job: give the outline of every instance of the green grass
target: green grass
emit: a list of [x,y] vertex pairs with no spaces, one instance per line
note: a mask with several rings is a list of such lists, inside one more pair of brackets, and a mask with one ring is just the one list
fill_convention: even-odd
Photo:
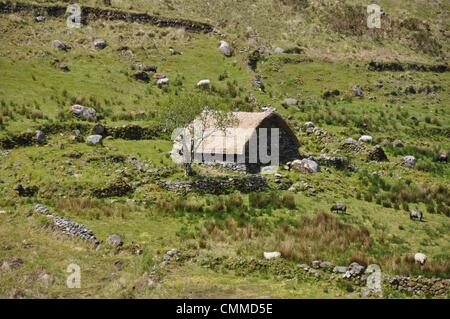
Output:
[[[305,48],[303,55],[272,55],[259,62],[255,73],[261,74],[267,93],[259,92],[250,84],[255,75],[247,66],[247,53],[236,50],[233,57],[225,58],[217,50],[219,37],[133,23],[93,21],[85,28],[67,31],[63,18],[49,18],[39,25],[28,15],[2,15],[0,22],[4,44],[0,50],[0,137],[37,129],[46,125],[78,123],[68,112],[74,102],[94,107],[101,116],[101,123],[114,127],[133,123],[144,127],[159,124],[171,127],[170,111],[204,104],[223,109],[258,110],[264,105],[274,106],[290,123],[301,142],[301,154],[347,156],[358,168],[357,172],[323,166],[320,173],[310,175],[284,170],[280,172],[291,182],[306,181],[316,189],[316,194],[275,190],[257,195],[234,194],[221,196],[169,193],[158,186],[158,179],[178,180],[185,178],[181,167],[175,166],[168,155],[172,144],[168,139],[140,140],[105,139],[101,148],[69,143],[70,131],[49,135],[46,146],[17,147],[6,154],[0,153],[0,210],[8,212],[0,215],[0,263],[19,256],[25,263],[17,269],[0,272],[0,296],[48,297],[199,298],[207,297],[256,298],[265,295],[283,298],[355,298],[360,296],[358,291],[349,294],[347,284],[302,276],[292,281],[279,275],[276,264],[267,271],[248,272],[251,267],[238,270],[202,266],[199,260],[172,262],[160,267],[161,258],[167,250],[174,248],[204,256],[261,260],[263,251],[280,250],[287,270],[296,269],[297,264],[318,258],[345,265],[354,260],[379,263],[385,273],[448,277],[449,254],[448,183],[450,172],[448,164],[434,161],[439,151],[449,151],[448,131],[450,124],[448,87],[450,83],[449,73],[411,72],[371,72],[366,68],[370,59],[407,62],[441,63],[448,52],[448,44],[443,46],[443,57],[412,48],[407,31],[400,39],[385,37],[375,42],[370,34],[351,36],[332,30],[332,22],[323,19],[333,7],[319,5],[296,11],[270,0],[217,2],[209,6],[199,1],[167,1],[113,1],[113,7],[212,22],[237,48],[261,45]],[[105,243],[97,250],[82,242],[65,237],[45,227],[49,223],[30,212],[36,203],[46,204],[52,211],[89,226],[103,242],[110,234],[117,233],[125,240],[125,249],[117,252]],[[404,20],[403,13],[429,22],[434,37],[442,42],[442,35],[436,31],[447,23],[440,15],[448,5],[417,2],[413,5],[398,1],[380,1],[393,19]],[[304,225],[296,231],[297,224],[318,218],[336,202],[345,202],[349,214],[334,217],[332,231],[347,244],[334,243],[324,248],[325,232],[319,232],[316,239],[302,237],[301,232],[311,230]],[[371,134],[376,143],[381,143],[390,161],[385,163],[368,162],[366,153],[350,153],[339,148],[347,137],[358,139],[361,134]],[[131,66],[139,63],[158,65],[158,71],[167,75],[171,82],[167,90],[157,88],[154,80],[147,84],[133,80]],[[105,187],[121,178],[133,186],[134,191],[127,196],[99,199],[93,197],[92,189]],[[66,268],[71,263],[80,264],[82,271],[82,286],[80,290],[65,288]],[[39,186],[38,194],[31,198],[19,198],[12,188],[18,183]],[[321,140],[300,130],[306,120],[328,131],[328,138]],[[405,88],[438,85],[442,88],[433,94],[405,94]],[[429,257],[427,267],[412,265],[408,260],[419,250]],[[407,207],[422,209],[426,222],[420,223],[409,220]],[[73,49],[66,53],[56,51],[50,44],[54,38],[72,45]],[[419,159],[415,168],[406,168],[399,165],[403,155],[414,155]],[[197,81],[207,78],[212,81],[213,89],[204,93],[195,87]],[[92,39],[105,38],[110,46],[102,51],[93,50]],[[301,102],[297,107],[283,108],[280,102],[287,97],[295,97]],[[352,97],[351,85],[358,85],[365,93],[365,99]],[[134,57],[121,56],[116,50],[123,46],[131,47]],[[55,66],[55,60],[69,64],[71,71],[64,73]],[[394,148],[388,144],[398,138],[407,144],[404,148]],[[201,174],[224,175],[221,171],[196,168]],[[323,93],[339,89],[339,97],[324,99]],[[245,33],[261,35],[255,43],[248,42]],[[386,296],[411,297],[385,288]],[[138,244],[143,252],[139,257],[132,253],[133,244]],[[115,163],[109,156],[124,157],[124,162]],[[183,54],[170,56],[169,46]],[[42,274],[49,274],[52,280],[47,286]],[[142,119],[133,116],[141,110],[146,114]],[[22,240],[32,243],[32,248],[24,248]],[[79,1],[83,4],[96,5],[98,1]],[[230,18],[222,17],[225,4]],[[304,243],[316,249],[305,252]],[[150,287],[145,284],[150,278],[156,283]],[[413,115],[420,121],[416,126],[411,119]],[[138,165],[129,160],[138,157]],[[371,244],[361,245],[370,238]]]

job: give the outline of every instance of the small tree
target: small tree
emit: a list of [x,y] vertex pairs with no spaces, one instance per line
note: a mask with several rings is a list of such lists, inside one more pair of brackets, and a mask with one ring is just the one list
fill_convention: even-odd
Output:
[[213,134],[218,131],[222,131],[226,134],[226,129],[233,126],[236,120],[232,113],[222,109],[208,107],[205,103],[206,101],[196,96],[188,96],[187,100],[182,98],[172,104],[169,99],[169,103],[162,107],[162,116],[167,128],[175,132],[175,136],[181,136],[181,141],[183,144],[183,163],[186,176],[192,176],[195,174],[192,168],[192,163],[196,152],[204,140]]

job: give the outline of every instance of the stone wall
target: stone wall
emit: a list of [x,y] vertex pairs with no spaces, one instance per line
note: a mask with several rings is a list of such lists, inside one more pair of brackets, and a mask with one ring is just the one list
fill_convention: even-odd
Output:
[[440,295],[449,294],[450,290],[450,279],[434,278],[427,278],[419,276],[417,277],[395,276],[390,278],[389,279],[389,284],[391,287],[400,291],[407,292],[418,295],[429,295],[436,296]]
[[[104,8],[98,8],[86,6],[82,6],[82,11],[83,23],[87,23],[91,20],[103,19],[112,20],[120,20],[128,22],[134,22],[150,24],[160,27],[166,27],[183,28],[187,31],[194,32],[210,33],[214,30],[213,26],[206,23],[189,20],[158,17],[145,13],[132,12],[114,9]],[[20,12],[40,14],[45,14],[49,16],[60,17],[64,17],[66,13],[67,5],[45,5],[18,3],[0,2],[0,13],[13,13]]]
[[163,181],[159,184],[166,190],[185,193],[190,192],[194,192],[212,194],[225,194],[230,193],[236,190],[243,193],[258,192],[262,191],[268,188],[267,181],[263,176],[252,175],[251,176],[241,177],[239,178],[203,177],[193,181]]
[[424,72],[434,72],[439,73],[448,72],[450,69],[447,65],[443,64],[439,65],[431,65],[416,63],[410,63],[388,62],[382,62],[370,61],[367,68],[371,71],[407,71],[405,70]]
[[112,136],[114,138],[120,138],[128,140],[140,140],[151,139],[162,138],[165,132],[163,128],[158,126],[148,127],[142,127],[138,125],[134,125],[130,124],[131,125],[125,125],[117,127],[105,127],[106,135]]
[[[104,136],[110,136],[114,138],[119,138],[127,140],[140,140],[163,139],[169,139],[169,133],[159,126],[145,126],[145,127],[134,124],[115,127],[104,126],[105,131]],[[0,137],[0,149],[12,149],[16,147],[30,146],[38,144],[36,137],[36,132],[31,130],[8,136]],[[75,122],[63,124],[44,124],[37,127],[46,134],[69,133],[75,129],[79,130],[81,135],[86,135],[90,133],[95,125]]]
[[34,132],[26,132],[15,135],[7,136],[0,138],[0,148],[3,149],[11,149],[17,146],[30,146],[36,144],[37,142],[36,137],[35,139],[36,133]]
[[93,196],[98,198],[117,197],[124,196],[129,194],[133,192],[134,190],[132,186],[123,180],[119,179],[111,183],[107,186],[103,188],[96,188],[92,190],[92,194]]
[[38,213],[52,219],[56,228],[62,233],[71,236],[76,237],[92,242],[96,245],[98,245],[99,241],[96,237],[92,230],[88,229],[85,225],[77,223],[68,218],[59,216],[54,214],[46,207],[42,205],[38,204],[33,209]]

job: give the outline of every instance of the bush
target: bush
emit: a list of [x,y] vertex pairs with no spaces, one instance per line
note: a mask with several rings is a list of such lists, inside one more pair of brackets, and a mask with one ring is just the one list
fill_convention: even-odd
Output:
[[282,199],[283,206],[290,209],[294,209],[296,208],[295,197],[294,198],[293,194],[288,193],[284,195]]
[[246,208],[242,197],[239,193],[235,193],[227,197],[227,199],[225,203],[226,206],[228,211],[238,210],[242,210]]

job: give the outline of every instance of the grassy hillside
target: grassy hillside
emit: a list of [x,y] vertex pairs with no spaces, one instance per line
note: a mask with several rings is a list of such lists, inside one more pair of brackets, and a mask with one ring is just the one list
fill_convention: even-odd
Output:
[[[378,263],[386,274],[450,278],[450,213],[449,190],[450,170],[447,162],[437,161],[438,155],[450,150],[449,72],[424,71],[407,65],[448,65],[449,1],[378,1],[386,13],[381,30],[368,31],[364,22],[365,2],[361,1],[227,1],[112,1],[112,8],[207,22],[219,31],[205,34],[135,22],[92,20],[82,29],[67,29],[63,17],[48,17],[41,24],[29,13],[0,14],[0,29],[3,41],[0,50],[0,139],[14,138],[44,128],[48,144],[0,149],[0,297],[164,297],[202,297],[359,298],[361,289],[324,271],[319,278],[307,274],[297,265],[323,259],[338,265]],[[347,156],[353,167],[339,168],[323,164],[320,173],[310,174],[280,169],[285,184],[309,183],[316,191],[290,191],[276,183],[274,175],[268,177],[271,189],[261,193],[217,195],[179,194],[160,188],[159,180],[184,180],[183,170],[170,160],[172,116],[180,110],[196,112],[205,105],[224,110],[260,111],[263,106],[273,107],[288,120],[301,142],[300,154]],[[69,111],[74,102],[96,109],[100,123],[111,129],[131,124],[158,130],[156,138],[136,140],[108,138],[98,148],[70,142],[71,128],[82,127],[83,139],[96,123],[75,119]],[[45,218],[32,212],[35,204],[42,203],[56,213],[89,226],[102,242],[99,249],[56,232]],[[139,64],[154,65],[171,80],[168,87],[159,88],[153,78],[147,83],[133,79],[132,66]],[[301,49],[296,53],[262,54],[254,71],[248,65],[250,54],[259,46]],[[124,196],[97,198],[94,191],[114,184],[125,180],[134,190]],[[66,289],[67,266],[71,263],[81,265],[82,289]],[[375,140],[356,152],[341,146],[348,137],[357,139],[367,133]],[[375,71],[368,68],[370,61],[402,63],[404,71]],[[390,161],[386,162],[369,161],[367,151],[380,143]],[[233,57],[226,58],[217,49],[220,39],[226,39],[235,48]],[[13,186],[38,186],[38,192],[32,197],[19,197]],[[201,176],[236,176],[214,168],[194,167]],[[338,201],[348,206],[348,215],[331,215],[328,208]],[[119,234],[125,242],[121,249],[112,248],[105,241],[111,234]],[[322,137],[305,132],[304,122],[311,121],[326,132]],[[419,207],[425,214],[425,222],[410,221],[408,210]],[[415,297],[409,293],[395,291],[385,284],[383,297]],[[281,251],[282,258],[267,263],[262,257],[263,251]],[[404,155],[414,155],[418,162],[412,169],[399,165]],[[414,253],[423,252],[429,257],[424,267],[414,263]],[[73,47],[66,53],[51,46],[56,38]],[[212,90],[203,91],[195,87],[200,79],[211,79]],[[164,253],[173,248],[180,250],[177,258],[163,263]],[[267,88],[263,93],[251,84],[258,73]],[[289,96],[299,100],[298,105],[285,108],[280,103]],[[94,39],[106,39],[108,47],[100,51],[93,46]],[[357,97],[350,91],[354,84],[363,90],[364,98]],[[100,1],[79,1],[80,5],[103,6]],[[70,1],[33,1],[39,4],[47,3],[64,4]],[[397,149],[391,143],[400,139],[406,146]],[[63,72],[58,64],[66,63],[71,71]],[[182,54],[170,55],[171,47]]]
[[[301,45],[308,56],[336,61],[374,58],[388,60],[396,59],[429,61],[437,59],[443,61],[448,58],[448,48],[447,44],[449,22],[448,15],[450,7],[449,1],[436,1],[430,2],[424,0],[406,3],[400,0],[377,1],[387,15],[382,18],[382,30],[367,30],[365,23],[367,1],[266,0],[238,1],[216,1],[208,3],[194,0],[183,1],[179,0],[156,1],[138,0],[132,2],[128,1],[112,0],[110,7],[145,12],[156,15],[185,18],[209,22],[239,46],[267,45],[274,46],[288,46]],[[81,5],[102,6],[101,1],[93,0],[77,1]],[[36,1],[43,3],[68,3],[71,1]]]

